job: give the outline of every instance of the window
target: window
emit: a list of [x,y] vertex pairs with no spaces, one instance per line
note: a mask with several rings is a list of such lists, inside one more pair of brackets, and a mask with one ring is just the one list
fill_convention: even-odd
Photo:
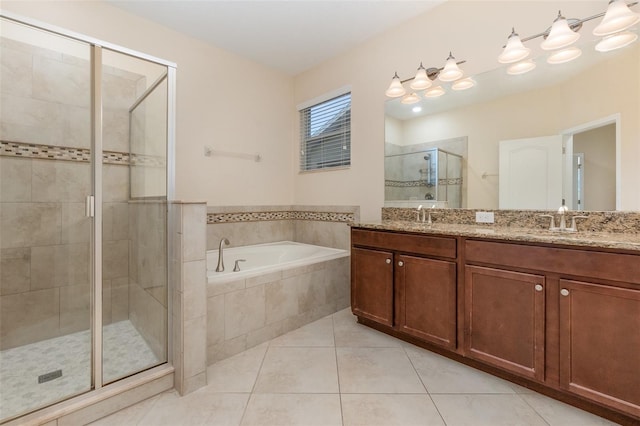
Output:
[[347,93],[301,110],[300,115],[301,142],[300,171],[306,171],[350,166],[350,126],[351,94]]

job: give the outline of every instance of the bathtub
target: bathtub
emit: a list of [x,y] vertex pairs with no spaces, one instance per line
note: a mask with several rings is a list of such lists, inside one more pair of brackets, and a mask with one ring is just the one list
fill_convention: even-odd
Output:
[[[223,251],[225,270],[221,272],[216,272],[218,257],[218,250],[207,250],[207,279],[209,284],[218,284],[257,276],[285,269],[299,267],[349,256],[349,251],[345,250],[287,241],[246,246],[234,247],[225,247]],[[233,272],[235,261],[239,259],[247,260],[239,263],[241,271]]]

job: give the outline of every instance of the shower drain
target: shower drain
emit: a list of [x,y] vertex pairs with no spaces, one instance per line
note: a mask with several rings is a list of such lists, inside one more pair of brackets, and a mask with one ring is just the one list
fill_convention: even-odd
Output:
[[53,380],[62,376],[62,370],[60,369],[47,373],[38,376],[38,383],[40,384]]

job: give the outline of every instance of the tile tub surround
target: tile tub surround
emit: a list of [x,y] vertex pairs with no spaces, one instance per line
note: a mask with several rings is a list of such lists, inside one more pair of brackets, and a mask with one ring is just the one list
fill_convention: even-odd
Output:
[[[349,305],[350,301],[350,268],[348,257],[313,265],[281,271],[217,286],[207,284],[207,364],[223,359]],[[350,232],[348,223],[359,219],[359,206],[317,206],[282,205],[276,206],[235,206],[207,207],[207,250],[217,250],[221,238],[228,238],[232,246],[242,246],[281,241],[292,241],[348,250],[350,246]]]
[[233,281],[207,284],[207,361],[208,365],[229,357],[350,305],[350,256],[264,274],[260,276]]
[[[471,209],[437,209],[432,209],[432,219],[434,223],[439,223],[496,227],[507,227],[548,230],[550,218],[539,217],[542,213],[554,215],[556,226],[560,224],[560,215],[557,214],[557,210],[493,210]],[[569,211],[567,225],[570,225],[570,218],[575,215],[587,216],[589,218],[578,220],[578,229],[582,231],[615,233],[640,234],[640,212],[628,211],[599,212],[595,211],[583,211],[577,212]],[[416,208],[399,208],[383,207],[382,212],[382,221],[399,221],[416,222]],[[495,224],[476,224],[475,219],[475,212],[494,211]],[[422,205],[428,208],[428,202]]]
[[293,241],[348,250],[350,245],[348,223],[359,220],[359,206],[319,206],[285,205],[283,206],[228,206],[216,207],[208,206],[207,211],[207,250],[217,249],[221,238],[228,238],[232,246],[244,246],[279,241]]

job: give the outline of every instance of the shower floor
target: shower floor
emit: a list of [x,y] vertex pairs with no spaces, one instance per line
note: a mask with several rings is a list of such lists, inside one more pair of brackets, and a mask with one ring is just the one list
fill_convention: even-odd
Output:
[[[0,420],[27,412],[89,390],[91,378],[91,332],[87,330],[18,347],[0,351]],[[160,363],[144,339],[129,320],[106,325],[103,329],[103,375],[105,382],[119,378]],[[41,384],[38,383],[38,376],[57,370],[62,370],[62,376]]]

